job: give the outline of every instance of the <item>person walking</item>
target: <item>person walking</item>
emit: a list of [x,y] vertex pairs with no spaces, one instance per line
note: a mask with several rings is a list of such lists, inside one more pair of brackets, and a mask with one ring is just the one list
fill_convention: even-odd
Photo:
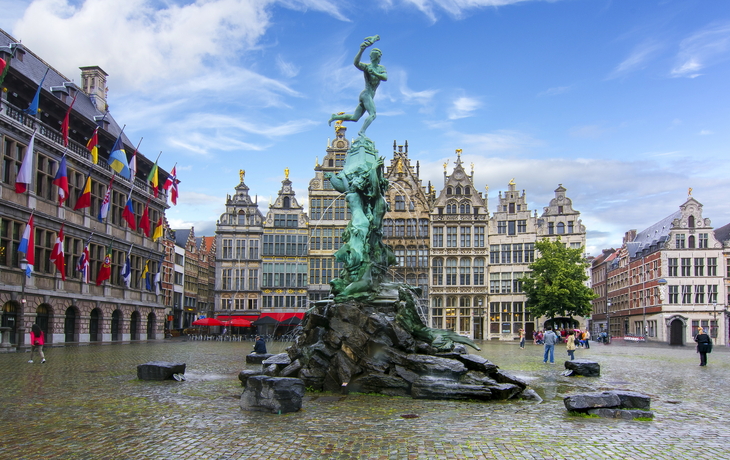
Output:
[[525,348],[525,333],[524,329],[520,328],[519,331],[519,338],[520,342],[519,342],[521,350]]
[[712,352],[712,342],[709,336],[705,333],[703,328],[699,326],[698,332],[694,339],[697,344],[697,351],[700,355],[700,366],[707,366],[707,354]]
[[544,358],[543,362],[547,363],[549,357],[550,364],[554,364],[554,351],[555,345],[558,340],[558,336],[553,332],[551,327],[547,327],[543,337],[544,347]]
[[570,357],[571,361],[575,359],[574,357],[574,353],[576,349],[575,337],[575,333],[572,331],[568,334],[567,339],[567,343],[566,348],[567,346],[567,352]]
[[586,349],[590,349],[590,341],[591,335],[588,329],[583,333],[584,345]]
[[30,334],[31,352],[30,359],[27,363],[34,363],[33,358],[36,352],[38,352],[41,359],[41,363],[45,363],[46,361],[43,350],[44,340],[44,334],[42,330],[38,324],[33,324],[31,330]]

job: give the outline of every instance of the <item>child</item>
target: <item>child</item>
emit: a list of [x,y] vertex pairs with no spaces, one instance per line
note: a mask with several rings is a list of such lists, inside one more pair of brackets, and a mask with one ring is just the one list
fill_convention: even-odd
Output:
[[46,361],[43,351],[44,339],[44,334],[39,325],[33,323],[30,335],[30,341],[32,346],[30,359],[28,362],[33,364],[33,356],[37,350],[42,360],[41,363],[45,363]]

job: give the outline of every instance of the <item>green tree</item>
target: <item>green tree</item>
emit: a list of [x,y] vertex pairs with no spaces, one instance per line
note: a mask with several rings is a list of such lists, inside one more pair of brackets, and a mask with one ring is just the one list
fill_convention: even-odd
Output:
[[536,247],[540,255],[529,267],[531,271],[529,275],[521,279],[523,286],[523,290],[527,296],[526,309],[536,317],[545,316],[550,318],[559,317],[588,316],[591,312],[592,306],[590,301],[597,296],[594,292],[583,284],[588,278],[585,270],[589,264],[583,259],[583,248],[572,249],[567,247],[560,239],[553,241],[545,239],[536,243]]

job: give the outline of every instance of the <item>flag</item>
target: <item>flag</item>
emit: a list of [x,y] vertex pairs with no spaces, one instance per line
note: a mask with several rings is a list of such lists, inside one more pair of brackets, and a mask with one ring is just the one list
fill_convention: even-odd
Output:
[[133,182],[136,176],[137,170],[137,149],[135,149],[135,150],[130,161],[129,160],[129,165],[131,181]]
[[89,284],[88,283],[90,279],[90,262],[89,247],[91,239],[91,235],[90,235],[80,257],[76,267],[77,271],[81,272],[82,278],[82,282]]
[[125,149],[122,140],[122,134],[121,132],[115,143],[110,154],[108,163],[111,168],[123,177],[131,180],[131,175]]
[[86,145],[86,147],[89,151],[92,158],[93,164],[98,164],[98,146],[99,142],[98,137],[98,131],[99,127],[97,126],[94,131],[91,138],[89,140]]
[[70,114],[78,93],[76,93],[65,115],[64,119],[62,123],[61,130],[63,138],[64,146],[68,146],[69,136],[69,130]]
[[26,263],[25,273],[27,277],[31,277],[34,267],[34,255],[35,251],[34,236],[33,214],[31,213],[27,224],[24,231],[17,251],[25,255]]
[[148,259],[145,263],[143,271],[141,277],[145,282],[145,286],[147,290],[151,290],[150,281],[148,276],[149,274],[149,261]]
[[177,186],[179,182],[176,177],[176,166],[174,166],[164,185],[163,184],[163,189],[167,191],[170,190],[172,204],[176,205],[178,194],[178,190]]
[[158,178],[158,169],[157,162],[155,162],[149,174],[147,179],[152,187],[154,196],[156,199],[158,196],[159,181]]
[[4,61],[1,57],[0,59],[0,85],[2,84],[8,72],[10,67],[9,62]]
[[132,247],[131,245],[125,261],[125,264],[122,269],[121,274],[124,283],[127,288],[129,288],[131,284],[131,260],[130,256],[131,256]]
[[30,187],[33,174],[33,150],[34,152],[35,130],[30,139],[20,168],[16,179],[15,188],[16,193],[25,193]]
[[110,206],[111,194],[112,190],[112,186],[114,179],[115,175],[112,175],[108,188],[101,206],[99,211],[98,218],[99,222],[103,222],[107,217]]
[[67,171],[66,156],[64,155],[61,160],[55,177],[52,183],[58,187],[58,198],[59,206],[62,206],[64,202],[68,199],[69,192]]
[[127,223],[131,230],[136,230],[136,218],[134,214],[134,210],[133,205],[131,198],[132,191],[130,191],[127,202],[123,211],[122,216]]
[[161,286],[161,274],[163,265],[164,255],[165,254],[163,254],[160,259],[158,265],[158,270],[154,277],[154,282],[153,280],[154,286],[155,294],[160,296]]
[[64,224],[62,223],[61,227],[57,236],[57,238],[51,253],[50,260],[57,268],[61,275],[62,280],[65,281],[65,262],[64,247],[63,249],[64,241],[64,235],[63,230]]
[[151,229],[150,227],[149,212],[148,206],[149,204],[149,198],[143,211],[139,224],[139,228],[143,231],[145,236],[149,238]]
[[91,180],[90,176],[91,172],[90,170],[86,178],[84,187],[79,195],[75,205],[73,209],[77,210],[89,207],[91,207]]
[[39,107],[39,99],[43,83],[50,68],[47,68],[46,72],[39,85],[37,89],[33,99],[30,104],[28,108],[23,111],[31,116],[36,116],[40,110]]
[[154,232],[152,236],[152,241],[156,241],[163,236],[164,229],[163,224],[163,219],[161,216],[158,221]]
[[102,264],[100,268],[97,276],[96,285],[99,286],[106,280],[110,278],[111,274],[112,254],[112,242],[107,248]]

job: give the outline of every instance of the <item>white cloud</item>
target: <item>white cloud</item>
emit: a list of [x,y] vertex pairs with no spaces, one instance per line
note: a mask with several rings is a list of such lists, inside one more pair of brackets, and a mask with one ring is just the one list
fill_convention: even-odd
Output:
[[610,79],[617,78],[644,67],[647,61],[649,60],[661,50],[663,46],[659,43],[653,40],[647,40],[634,48],[628,57],[615,68],[608,77]]
[[433,21],[437,20],[436,10],[441,10],[453,17],[458,18],[462,17],[470,10],[488,7],[497,7],[530,1],[553,1],[551,0],[381,0],[380,3],[385,8],[392,8],[394,4],[402,4],[414,7]]
[[714,23],[695,33],[680,43],[675,66],[671,71],[671,77],[685,77],[694,78],[700,75],[699,71],[707,67],[730,57],[730,22]]
[[714,134],[713,131],[702,129],[699,133],[699,135],[709,135]]
[[284,77],[289,78],[296,77],[299,73],[299,67],[290,62],[285,61],[281,55],[277,55],[276,59],[276,63],[277,67]]
[[486,133],[477,133],[473,134],[469,133],[449,132],[448,136],[452,138],[455,146],[462,147],[467,154],[474,153],[478,154],[482,153],[498,151],[517,151],[523,149],[528,146],[534,146],[541,143],[527,134],[511,130],[501,130],[496,132]]
[[415,103],[423,106],[427,106],[431,105],[434,97],[438,92],[438,90],[430,90],[414,91],[409,88],[407,84],[407,73],[404,71],[398,71],[397,73],[399,81],[399,90],[403,98],[405,103]]
[[474,111],[481,107],[481,103],[478,99],[462,96],[453,101],[452,106],[448,112],[448,117],[450,120],[454,120],[472,116]]
[[538,97],[552,96],[562,94],[567,92],[570,90],[570,86],[562,86],[560,87],[556,87],[550,88],[542,92],[538,93]]

